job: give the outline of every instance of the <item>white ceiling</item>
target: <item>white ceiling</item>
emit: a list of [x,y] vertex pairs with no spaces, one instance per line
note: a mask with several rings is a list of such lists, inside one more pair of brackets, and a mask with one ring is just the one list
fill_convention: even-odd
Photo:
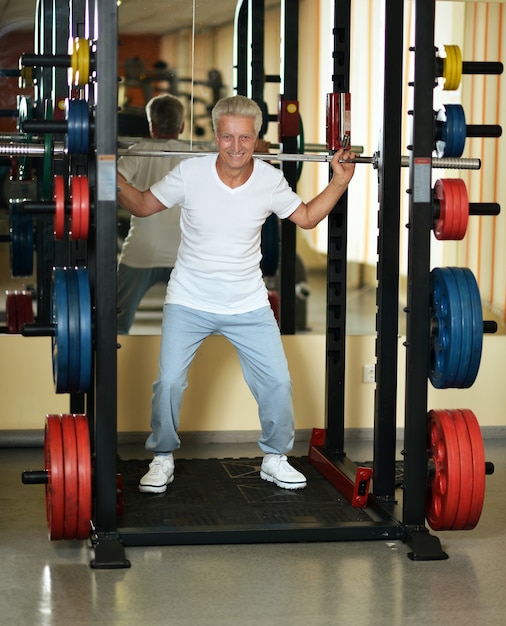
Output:
[[[238,0],[122,0],[122,5],[118,8],[119,24],[119,32],[125,34],[163,34],[183,28],[191,28],[193,20],[193,15],[195,11],[195,28],[199,29],[219,26],[233,21]],[[7,29],[33,29],[36,0],[0,0],[0,34]],[[269,0],[265,6],[279,4],[279,0]]]

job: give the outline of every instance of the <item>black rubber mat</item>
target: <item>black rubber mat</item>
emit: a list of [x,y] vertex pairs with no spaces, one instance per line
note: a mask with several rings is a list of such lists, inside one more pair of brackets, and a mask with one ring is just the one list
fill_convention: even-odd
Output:
[[118,521],[121,527],[182,527],[242,525],[252,524],[326,524],[369,521],[369,517],[364,510],[354,507],[304,458],[290,458],[291,464],[306,475],[309,484],[303,490],[285,490],[258,477],[262,458],[229,458],[225,459],[206,459],[176,460],[175,479],[164,494],[149,494],[138,492],[138,481],[148,468],[149,460],[118,460],[118,472],[123,476],[123,513]]

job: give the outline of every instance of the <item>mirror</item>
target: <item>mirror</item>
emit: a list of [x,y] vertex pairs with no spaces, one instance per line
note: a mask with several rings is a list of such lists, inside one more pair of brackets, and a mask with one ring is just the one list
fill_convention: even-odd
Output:
[[[233,94],[234,22],[237,0],[217,0],[210,2],[179,0],[123,0],[119,9],[119,73],[125,77],[118,90],[123,113],[132,115],[124,127],[119,127],[119,135],[134,136],[146,130],[143,106],[149,96],[166,91],[178,93],[188,105],[184,139],[195,145],[212,140],[209,110],[219,96]],[[375,277],[377,189],[375,172],[361,165],[349,195],[350,206],[357,207],[350,213],[349,264],[350,310],[347,319],[347,333],[352,334],[375,334]],[[321,0],[318,15],[312,2],[300,1],[299,97],[306,143],[325,144],[325,94],[330,92],[332,44],[330,32],[332,0]],[[504,248],[500,226],[491,233],[492,220],[502,225],[503,217],[482,217],[483,233],[477,234],[477,217],[470,221],[471,235],[466,242],[434,243],[436,262],[481,268],[480,287],[487,309],[484,315],[498,320],[500,333],[506,332],[504,321],[505,281],[500,251]],[[297,332],[325,333],[326,236],[323,228],[314,233],[297,233],[299,290],[301,297]],[[473,45],[477,47],[477,58],[483,59],[487,52],[482,40],[485,25],[497,20],[498,2],[436,2],[436,43],[459,42],[465,60],[473,58]],[[381,63],[380,55],[374,53],[374,42],[381,42],[381,30],[372,28],[374,38],[369,51],[365,50],[363,38],[357,37],[352,55],[352,142],[364,146],[364,154],[375,153],[378,143],[378,107],[369,104],[380,101],[380,96],[363,97],[367,75],[380,76],[383,70],[366,71],[371,63]],[[3,14],[0,29],[0,67],[16,67],[18,55],[26,49],[23,38],[32,43],[35,0],[20,0]],[[280,74],[280,0],[266,0],[265,43],[265,75]],[[159,313],[164,290],[163,285],[147,298],[133,332],[159,332]],[[499,172],[505,157],[503,145],[495,152],[495,140],[487,139],[483,147],[477,139],[472,142],[469,156],[483,156],[483,174],[489,176],[491,162]],[[324,185],[327,173],[324,167],[304,164],[299,187],[303,198],[312,198]],[[470,123],[499,123],[489,105],[499,98],[497,85],[483,115],[477,113],[478,101],[466,94]],[[8,245],[0,247],[0,271],[6,290],[30,286],[31,280],[12,280],[8,274],[9,261]],[[264,96],[270,113],[276,113],[280,84],[266,82]],[[498,189],[497,181],[484,184],[483,201],[501,201],[491,195]],[[15,83],[2,79],[1,102],[11,90],[18,91]],[[265,138],[275,145],[278,140],[276,123],[270,123]],[[370,3],[366,0],[354,0],[352,9],[360,15]],[[374,3],[375,16],[371,23],[381,24],[382,3]],[[463,173],[463,177],[476,189],[480,175]],[[13,130],[5,118],[0,118],[0,131]],[[450,24],[445,14],[456,6],[457,16]],[[494,239],[494,257],[488,254],[492,235]],[[314,42],[318,41],[318,62],[314,57]],[[5,215],[2,211],[2,235],[6,232]],[[474,93],[485,93],[481,86]],[[404,240],[402,255],[407,254]],[[461,93],[449,97],[460,99]]]

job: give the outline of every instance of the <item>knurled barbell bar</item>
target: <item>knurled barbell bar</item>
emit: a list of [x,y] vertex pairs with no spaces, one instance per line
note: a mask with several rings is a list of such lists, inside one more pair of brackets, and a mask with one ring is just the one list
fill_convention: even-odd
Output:
[[[333,154],[261,153],[254,153],[253,157],[263,160],[275,161],[308,162],[324,162],[329,163],[333,158]],[[129,149],[119,149],[118,151],[118,156],[136,156],[173,157],[187,158],[199,156],[214,155],[218,152],[198,151],[141,150]],[[481,168],[481,160],[477,158],[466,158],[462,159],[452,158],[438,158],[434,157],[432,160],[432,167],[440,169],[460,169],[477,170]],[[378,151],[372,156],[362,156],[358,155],[349,160],[341,160],[342,163],[369,164],[378,169],[380,161],[380,155]],[[400,167],[409,167],[410,156],[401,156]],[[1,150],[2,146],[0,144],[0,155],[3,154]]]
[[[216,152],[198,151],[141,150],[125,149],[118,149],[117,156],[138,156],[171,157],[189,158],[217,154]],[[331,162],[333,155],[312,154],[268,153],[255,153],[253,157],[265,160],[274,161]],[[432,168],[443,169],[478,170],[481,168],[481,158],[442,158],[432,157]],[[38,144],[21,144],[10,142],[6,144],[0,144],[0,156],[8,156],[25,155],[35,157],[46,156],[46,148]],[[369,164],[378,169],[380,161],[380,153],[376,153],[372,156],[357,156],[352,160],[346,161],[357,164]],[[68,153],[63,144],[54,142],[51,153],[54,158],[62,158]],[[409,167],[410,156],[401,156],[400,167]]]
[[81,175],[72,175],[70,179],[70,203],[65,200],[65,185],[63,176],[54,176],[54,192],[53,201],[23,201],[22,206],[23,212],[29,214],[54,214],[54,231],[55,239],[60,240],[65,237],[65,215],[70,214],[70,227],[69,232],[71,240],[82,240],[87,239],[89,230],[90,202],[88,177]]

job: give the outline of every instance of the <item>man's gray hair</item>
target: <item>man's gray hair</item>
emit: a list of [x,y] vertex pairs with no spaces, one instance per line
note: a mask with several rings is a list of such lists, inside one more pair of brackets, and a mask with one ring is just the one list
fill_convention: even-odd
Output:
[[185,113],[183,103],[176,97],[169,94],[163,94],[152,98],[145,106],[146,115],[149,123],[159,137],[165,137],[178,134],[182,131]]
[[254,128],[257,136],[262,126],[262,122],[263,118],[261,108],[252,100],[240,94],[235,96],[227,97],[222,99],[217,102],[212,111],[212,117],[213,129],[216,132],[220,118],[225,115],[233,115],[251,117],[254,119]]

